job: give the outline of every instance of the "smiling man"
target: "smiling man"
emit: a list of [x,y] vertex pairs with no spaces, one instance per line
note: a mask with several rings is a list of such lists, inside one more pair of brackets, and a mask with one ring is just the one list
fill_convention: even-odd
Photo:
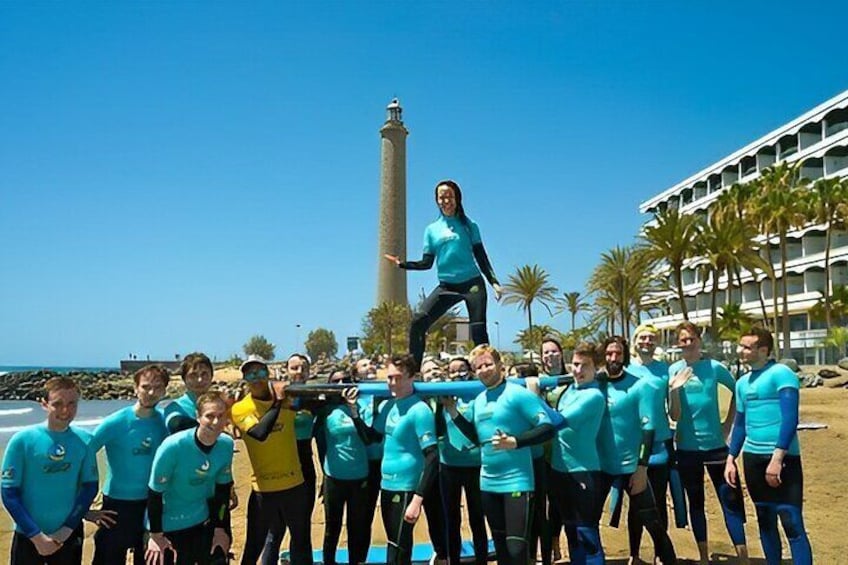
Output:
[[737,409],[724,474],[725,479],[734,489],[740,486],[735,461],[743,449],[745,476],[749,493],[755,505],[762,546],[769,565],[782,563],[782,547],[777,523],[779,518],[790,545],[793,563],[803,565],[812,564],[812,553],[802,516],[803,494],[803,476],[799,443],[796,432],[799,416],[799,382],[797,376],[787,367],[770,359],[774,345],[773,335],[766,329],[755,326],[741,336],[739,344],[739,357],[752,368],[736,384]]
[[168,435],[163,415],[154,408],[163,397],[170,378],[168,371],[160,365],[147,365],[133,374],[137,402],[110,415],[95,429],[90,446],[95,453],[101,448],[105,448],[107,463],[107,474],[103,489],[103,502],[101,511],[95,513],[96,523],[101,527],[94,536],[95,546],[93,565],[107,565],[126,562],[126,551],[132,549],[135,565],[144,565],[144,520],[147,507],[147,485],[156,450]]
[[[373,426],[367,426],[360,416],[356,389],[349,389],[346,398],[354,424],[366,445],[385,436],[384,455],[382,463],[381,498],[382,517],[388,540],[387,564],[411,564],[414,526],[421,514],[425,493],[430,491],[438,473],[438,455],[434,414],[426,402],[414,393],[413,386],[415,371],[417,364],[411,355],[395,355],[388,364],[387,375],[388,385],[392,398],[382,406],[378,414],[374,416]],[[441,559],[445,559],[447,555],[437,555]],[[440,519],[433,515],[433,520]]]
[[48,379],[44,389],[44,398],[41,403],[47,414],[46,423],[28,427],[16,433],[9,442],[2,462],[2,501],[15,522],[15,532],[11,548],[10,563],[14,565],[70,565],[81,564],[83,536],[82,520],[97,492],[98,478],[95,455],[88,445],[88,434],[70,425],[78,411],[79,387],[71,378],[60,376]]

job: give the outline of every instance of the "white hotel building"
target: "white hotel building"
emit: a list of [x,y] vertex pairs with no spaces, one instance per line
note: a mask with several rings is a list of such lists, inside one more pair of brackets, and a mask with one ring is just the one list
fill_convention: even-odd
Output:
[[[793,120],[642,203],[639,211],[650,215],[667,207],[677,208],[683,213],[708,215],[720,192],[738,182],[747,182],[757,178],[766,167],[781,161],[801,162],[801,176],[813,181],[823,178],[848,176],[848,91],[845,91]],[[848,232],[834,232],[832,236],[830,265],[825,265],[825,225],[815,225],[790,233],[789,238],[787,273],[780,273],[779,252],[776,236],[770,243],[776,271],[780,277],[780,284],[787,284],[789,300],[792,356],[802,363],[820,363],[823,351],[818,347],[825,335],[824,324],[811,320],[806,312],[824,296],[824,269],[830,269],[832,287],[848,284]],[[756,280],[750,273],[744,272],[742,290],[735,286],[728,290],[726,277],[720,277],[719,307],[726,302],[741,302],[742,308],[756,318],[763,318],[758,293],[762,293],[768,315],[772,316],[772,288],[769,278],[761,273]],[[701,325],[708,325],[710,320],[710,295],[712,284],[704,285],[695,268],[690,266],[683,271],[684,294],[690,320]],[[683,319],[676,292],[662,297],[665,313],[651,319],[661,329],[673,328]],[[783,291],[778,287],[778,298]],[[779,299],[778,308],[783,308]]]

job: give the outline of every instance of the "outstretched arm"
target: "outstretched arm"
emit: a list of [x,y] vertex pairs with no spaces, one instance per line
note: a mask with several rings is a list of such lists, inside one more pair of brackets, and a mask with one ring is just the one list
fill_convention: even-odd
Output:
[[407,270],[429,270],[433,265],[435,257],[433,254],[425,253],[420,261],[398,261],[397,265],[399,268]]

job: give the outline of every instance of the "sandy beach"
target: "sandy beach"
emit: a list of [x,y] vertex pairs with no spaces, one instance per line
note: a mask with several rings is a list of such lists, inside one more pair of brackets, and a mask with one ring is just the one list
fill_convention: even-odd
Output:
[[[827,429],[800,432],[805,476],[805,520],[817,562],[828,564],[848,563],[848,537],[838,533],[843,527],[844,510],[848,501],[839,470],[848,447],[848,412],[844,409],[848,400],[848,391],[836,385],[843,383],[846,378],[828,381],[829,387],[801,390],[801,422],[827,424]],[[233,514],[234,541],[233,551],[239,557],[245,529],[245,509],[250,487],[250,468],[246,453],[239,440],[234,465],[236,487],[241,503]],[[733,548],[725,531],[715,496],[708,496],[708,519],[711,550],[717,563],[735,563]],[[613,529],[603,525],[601,533],[610,564],[626,564],[627,550],[626,528]],[[671,535],[681,563],[691,563],[697,555],[697,550],[689,530],[672,529]],[[754,512],[750,500],[746,500],[748,523],[746,527],[753,563],[764,563],[758,537]],[[11,541],[11,521],[4,511],[0,517],[0,556],[0,560],[6,561]],[[312,547],[320,547],[323,534],[323,509],[319,501],[313,514]],[[92,555],[94,526],[86,524],[85,563],[89,563]],[[385,537],[378,511],[375,522],[373,543],[384,543]],[[426,526],[423,521],[416,526],[416,541],[427,541]],[[650,540],[646,534],[643,539],[642,559],[651,559]],[[238,377],[237,371],[216,373],[215,380],[230,380]],[[788,548],[784,542],[784,556],[789,564]],[[342,545],[347,536],[342,533]],[[465,537],[470,538],[470,531]]]

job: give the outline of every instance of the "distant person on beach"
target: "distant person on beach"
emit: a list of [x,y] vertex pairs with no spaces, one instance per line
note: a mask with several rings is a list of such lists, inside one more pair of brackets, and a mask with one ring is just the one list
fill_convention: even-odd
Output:
[[755,326],[742,335],[739,342],[739,355],[752,369],[736,383],[736,395],[738,402],[730,445],[724,471],[725,481],[736,488],[740,483],[735,461],[744,450],[743,463],[748,491],[755,505],[762,546],[768,565],[779,565],[782,561],[782,551],[778,523],[778,518],[789,542],[793,563],[797,565],[811,565],[812,552],[802,515],[803,499],[803,475],[797,429],[799,417],[799,382],[796,374],[787,367],[770,359],[775,341],[768,329]]
[[470,352],[469,360],[476,376],[486,387],[470,404],[465,414],[459,412],[456,399],[444,396],[441,401],[459,431],[474,443],[481,446],[481,476],[480,485],[483,508],[493,537],[498,563],[504,565],[526,565],[531,558],[530,531],[534,509],[533,503],[535,482],[531,446],[540,445],[554,436],[555,429],[541,400],[536,394],[519,385],[506,382],[501,365],[501,357],[497,350],[487,345],[479,345]]
[[13,565],[79,565],[82,560],[83,529],[82,520],[98,491],[98,475],[95,454],[89,446],[90,434],[70,425],[77,412],[80,391],[77,383],[68,377],[56,376],[46,382],[41,403],[47,414],[46,423],[30,426],[14,434],[8,444],[2,461],[2,502],[16,524],[9,563]]
[[[352,418],[360,436],[366,444],[384,438],[384,457],[382,461],[381,500],[382,517],[387,537],[387,565],[407,565],[411,563],[414,527],[420,516],[423,507],[425,494],[430,492],[438,471],[438,454],[434,415],[427,403],[414,392],[413,385],[418,362],[409,354],[393,356],[389,361],[387,377],[389,390],[392,396],[374,417],[373,425],[367,425],[361,417],[357,400],[358,390],[352,387],[345,394]],[[440,559],[445,559],[447,555],[436,555]]]
[[164,395],[171,376],[162,365],[146,365],[133,375],[137,403],[111,414],[94,431],[90,447],[95,452],[105,447],[107,466],[106,479],[103,486],[102,510],[92,512],[86,518],[100,526],[94,536],[95,546],[93,565],[109,565],[125,562],[127,550],[133,550],[133,564],[141,565],[145,563],[144,539],[148,492],[148,480],[156,451],[168,434],[163,415],[154,408]]
[[165,420],[170,434],[197,426],[197,413],[196,402],[199,396],[207,392],[211,386],[214,370],[211,360],[204,353],[196,352],[185,356],[180,366],[180,372],[186,391],[183,395],[166,405],[164,409]]
[[281,542],[286,526],[291,530],[290,560],[293,565],[308,565],[312,563],[312,553],[309,509],[311,505],[297,453],[295,430],[295,412],[285,394],[287,383],[283,381],[269,382],[270,373],[266,361],[260,357],[251,354],[241,366],[242,377],[248,388],[248,394],[231,407],[233,425],[241,431],[252,469],[252,488],[247,510],[247,524],[242,561],[243,565],[254,565],[261,554],[263,565],[276,564],[279,558],[279,545],[266,549],[269,532],[274,531]]
[[400,268],[410,270],[429,270],[435,262],[438,274],[439,284],[424,301],[419,310],[413,317],[409,337],[409,349],[419,367],[424,354],[426,333],[430,326],[453,306],[461,301],[465,302],[469,315],[471,337],[475,345],[489,343],[486,322],[487,292],[481,271],[493,288],[496,299],[500,298],[501,288],[482,242],[480,231],[476,223],[466,216],[462,202],[462,194],[459,185],[454,180],[443,180],[435,186],[435,199],[440,211],[440,217],[425,229],[423,256],[420,261],[403,261],[397,256],[386,254],[384,258],[393,262]]
[[200,396],[197,401],[197,426],[168,436],[156,452],[148,484],[148,511],[150,531],[145,560],[150,565],[163,565],[203,563],[209,565],[226,564],[231,541],[228,532],[230,520],[229,498],[232,484],[233,439],[223,432],[228,422],[228,400],[222,392],[210,391]]
[[[709,553],[705,507],[704,471],[706,471],[714,487],[723,512],[726,527],[741,564],[749,562],[744,526],[745,514],[741,486],[732,487],[723,478],[724,465],[728,455],[727,439],[734,419],[736,400],[735,394],[736,382],[728,370],[719,362],[702,356],[701,347],[700,328],[691,322],[685,321],[677,326],[678,343],[683,358],[669,367],[669,416],[676,421],[676,452],[679,473],[689,506],[689,513],[692,531],[699,549],[701,565],[709,563]],[[724,386],[733,395],[724,424],[721,419],[718,386]]]

